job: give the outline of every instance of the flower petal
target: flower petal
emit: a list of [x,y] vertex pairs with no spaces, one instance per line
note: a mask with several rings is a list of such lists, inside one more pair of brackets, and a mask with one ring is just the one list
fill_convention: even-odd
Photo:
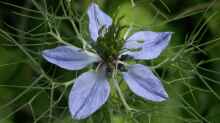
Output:
[[158,102],[166,100],[168,97],[168,96],[162,85],[160,81],[152,72],[149,68],[143,65],[139,64],[135,64],[130,66],[129,65],[128,71],[123,73],[124,80],[125,80],[129,87],[133,92],[139,96],[143,97],[145,99]]
[[87,53],[83,52],[80,48],[78,48],[71,46],[62,46],[52,49],[48,49],[43,51],[42,56],[49,62],[55,64],[60,67],[69,70],[77,70],[81,69],[94,62],[100,61],[99,60],[99,56],[96,55],[92,53]]
[[112,25],[112,20],[110,16],[109,16],[101,10],[97,4],[93,3],[89,6],[87,13],[89,18],[89,29],[91,37],[95,42],[99,36],[99,30],[104,26],[106,28],[107,28]]
[[73,87],[70,93],[69,98],[69,109],[73,118],[76,119],[82,119],[86,118],[99,109],[107,100],[110,93],[110,87],[108,81],[107,81],[105,76],[102,72],[98,73],[94,72],[87,72],[83,74],[78,78],[77,78]]
[[126,40],[126,42],[124,48],[129,49],[137,49],[134,51],[129,51],[124,54],[131,56],[135,59],[152,59],[157,58],[160,54],[167,46],[168,45],[171,38],[172,33],[170,32],[157,32],[145,31],[141,31],[143,32],[138,32],[134,34]]

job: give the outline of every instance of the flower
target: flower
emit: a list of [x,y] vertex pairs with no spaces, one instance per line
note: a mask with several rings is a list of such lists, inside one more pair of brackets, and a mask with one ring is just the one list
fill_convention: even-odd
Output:
[[[112,19],[99,8],[100,7],[93,2],[89,7],[87,12],[89,19],[89,28],[91,39],[93,40],[94,48],[97,52],[93,52],[81,49],[74,46],[60,46],[56,48],[52,49],[48,49],[43,51],[42,55],[47,61],[67,70],[79,70],[93,63],[99,63],[98,71],[89,71],[84,73],[78,77],[75,81],[74,85],[71,90],[69,97],[69,109],[71,114],[74,119],[82,119],[86,118],[98,110],[107,100],[110,94],[110,86],[107,77],[107,73],[109,69],[114,69],[120,64],[119,61],[122,56],[129,56],[136,60],[147,60],[157,58],[160,54],[167,46],[171,38],[171,32],[157,32],[145,31],[137,32],[132,35],[128,38],[123,41],[125,41],[124,45],[118,38],[120,36],[115,36],[114,31],[118,31],[117,25],[118,24],[114,25]],[[122,75],[125,81],[132,92],[141,97],[147,100],[158,102],[166,100],[168,96],[160,81],[152,72],[149,67],[139,64],[132,64],[126,66],[126,70],[121,70]],[[126,50],[125,52],[121,52],[122,50]]]

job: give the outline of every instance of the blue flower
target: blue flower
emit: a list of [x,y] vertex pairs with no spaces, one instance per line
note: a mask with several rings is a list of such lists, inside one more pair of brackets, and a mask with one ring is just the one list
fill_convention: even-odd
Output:
[[[79,70],[93,63],[99,63],[98,70],[85,72],[76,79],[74,85],[71,90],[69,97],[69,109],[73,118],[76,119],[82,119],[86,118],[98,110],[107,100],[110,94],[110,86],[107,78],[107,74],[109,67],[109,61],[105,61],[100,53],[101,52],[92,52],[80,49],[74,46],[60,46],[53,49],[44,50],[42,55],[47,61],[67,70]],[[111,65],[119,65],[114,63],[119,59],[118,57],[125,56],[129,56],[136,60],[147,60],[157,58],[161,53],[167,46],[171,38],[172,32],[160,32],[142,31],[135,33],[125,40],[125,42],[122,47],[121,51],[125,49],[127,50],[125,52],[121,52],[116,59],[110,60]],[[149,67],[139,64],[126,65],[126,70],[120,71],[125,81],[132,92],[141,97],[147,100],[158,102],[166,100],[168,96],[160,81],[152,72]],[[106,35],[113,24],[112,19],[100,9],[98,5],[92,3],[89,7],[87,12],[89,19],[89,29],[92,41],[96,44]]]

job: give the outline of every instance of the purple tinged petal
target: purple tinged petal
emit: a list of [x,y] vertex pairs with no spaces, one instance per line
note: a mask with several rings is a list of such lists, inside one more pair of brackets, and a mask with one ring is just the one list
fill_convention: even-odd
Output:
[[98,34],[100,29],[104,26],[106,28],[107,28],[112,25],[112,20],[110,16],[109,16],[101,10],[97,4],[93,3],[89,6],[87,13],[89,18],[89,29],[91,37],[94,40],[92,41],[96,41],[99,36],[99,34]]
[[74,86],[73,86],[69,96],[69,109],[73,118],[76,119],[84,119],[86,118],[98,110],[107,100],[109,96],[110,92],[110,87],[108,82],[103,72],[98,73],[94,72],[87,72],[83,74],[80,77],[76,79]]
[[170,41],[172,33],[170,32],[157,32],[145,31],[141,31],[143,32],[138,32],[134,34],[126,40],[126,42],[124,46],[124,48],[129,49],[138,49],[140,50],[133,51],[129,51],[123,54],[125,54],[131,56],[135,59],[143,60],[144,58],[145,60],[157,58],[165,48],[166,48]]
[[84,52],[79,48],[78,48],[71,46],[61,46],[56,48],[44,50],[42,54],[42,55],[47,61],[56,65],[62,68],[69,70],[78,70],[83,68],[92,63],[96,62],[100,60],[99,56],[98,56],[94,54],[89,52],[89,53]]
[[160,81],[152,72],[149,68],[143,65],[139,64],[135,64],[130,66],[129,65],[128,71],[123,73],[123,77],[126,82],[131,90],[133,92],[137,95],[144,98],[144,99],[153,101],[158,102],[160,102],[166,100],[168,97],[168,95],[165,90]]

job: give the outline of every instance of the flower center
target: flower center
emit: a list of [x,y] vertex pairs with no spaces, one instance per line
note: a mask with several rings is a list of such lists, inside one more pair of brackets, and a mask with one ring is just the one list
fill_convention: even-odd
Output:
[[121,51],[124,45],[124,39],[122,38],[123,32],[123,30],[127,27],[125,26],[120,26],[119,23],[121,19],[117,21],[113,24],[107,29],[103,26],[99,31],[100,35],[97,40],[96,43],[93,44],[93,47],[101,58],[102,58],[103,62],[107,65],[108,68],[110,68],[114,67],[118,59],[119,54],[120,56],[120,51]]

